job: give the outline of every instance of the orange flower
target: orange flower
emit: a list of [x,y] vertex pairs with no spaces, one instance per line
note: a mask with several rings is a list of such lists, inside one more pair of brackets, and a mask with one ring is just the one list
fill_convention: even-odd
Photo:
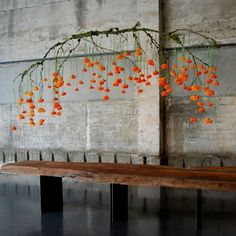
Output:
[[199,91],[201,87],[198,85],[192,85],[191,88],[192,91]]
[[150,59],[148,59],[147,62],[149,66],[154,66],[155,64],[154,60]]
[[199,113],[204,113],[205,111],[206,110],[202,107],[201,106],[198,110]]
[[70,77],[70,79],[75,80],[77,78],[75,74],[72,74]]
[[198,100],[197,105],[198,107],[202,107],[204,105],[203,102],[199,101]]
[[108,95],[104,95],[106,96],[103,96],[103,100],[106,101],[108,101],[110,99]]
[[123,84],[122,87],[123,89],[127,89],[128,88],[128,84]]
[[143,91],[143,89],[139,88],[137,88],[137,93],[142,93]]
[[61,96],[66,96],[67,94],[67,93],[63,91],[61,94]]
[[153,75],[159,75],[159,71],[155,70],[154,72],[153,70]]
[[124,55],[122,54],[118,54],[117,56],[116,54],[116,59],[119,60],[123,60],[124,59]]
[[165,63],[161,65],[161,69],[166,70],[168,69],[168,65],[169,64]]
[[104,91],[105,92],[109,93],[110,91],[110,89],[109,88],[105,88]]
[[45,113],[46,111],[44,108],[40,107],[39,109],[38,107],[38,112],[41,113]]
[[207,118],[204,118],[203,122],[205,123],[203,124],[211,125],[213,122],[213,120],[208,117],[206,117]]
[[79,80],[78,83],[78,84],[83,85],[84,84],[83,80]]
[[216,86],[220,86],[220,85],[219,81],[215,81],[213,84]]
[[214,81],[210,78],[206,80],[206,83],[209,84],[213,82]]
[[200,96],[198,95],[193,95],[189,97],[190,101],[196,101],[200,99]]
[[44,99],[43,98],[39,98],[38,101],[38,103],[43,103],[44,101]]
[[14,126],[10,129],[13,131],[16,131],[17,130],[16,126]]
[[138,57],[142,55],[142,49],[140,48],[136,48],[135,51],[135,56]]
[[105,71],[106,68],[104,67],[106,66],[100,65],[98,69],[101,71]]
[[190,117],[189,121],[192,123],[196,123],[197,122],[197,118],[195,117]]

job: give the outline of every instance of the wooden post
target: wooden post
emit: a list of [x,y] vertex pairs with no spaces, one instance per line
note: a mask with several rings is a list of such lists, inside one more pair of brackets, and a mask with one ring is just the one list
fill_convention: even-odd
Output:
[[41,204],[41,211],[42,213],[51,212],[62,212],[63,210],[63,196],[62,183],[62,179],[61,177],[41,176],[40,177],[40,184]]
[[128,186],[126,185],[114,184],[110,184],[110,222],[113,223],[117,222],[118,221],[127,221],[128,219]]

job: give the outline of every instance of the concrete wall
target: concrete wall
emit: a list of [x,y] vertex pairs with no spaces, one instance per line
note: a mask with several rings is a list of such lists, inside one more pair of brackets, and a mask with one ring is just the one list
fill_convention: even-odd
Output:
[[[90,93],[85,89],[77,95],[73,94],[66,98],[63,103],[64,111],[61,119],[53,118],[47,115],[46,126],[38,128],[29,128],[24,122],[20,124],[17,132],[12,133],[9,126],[14,123],[18,108],[13,104],[17,93],[12,90],[13,80],[17,74],[23,70],[29,64],[24,62],[12,63],[0,64],[0,112],[1,116],[0,125],[0,149],[37,149],[41,150],[50,149],[61,149],[65,151],[80,151],[88,150],[154,154],[159,155],[159,104],[157,89],[150,90],[143,95],[138,96],[133,93],[132,85],[128,95],[122,97],[118,92],[113,92],[113,99],[107,103],[102,102],[99,93]],[[42,57],[49,47],[55,43],[81,30],[102,29],[113,27],[124,27],[133,26],[137,21],[141,21],[144,26],[158,28],[159,15],[158,0],[131,0],[127,1],[113,0],[45,0],[41,1],[23,0],[2,0],[0,4],[0,61],[3,62]]]
[[[221,47],[217,52],[217,57],[216,64],[219,70],[218,73],[222,86],[216,90],[216,96],[210,100],[216,105],[208,114],[214,119],[214,125],[210,126],[206,126],[199,123],[190,125],[188,119],[193,113],[193,107],[188,100],[187,94],[178,90],[167,100],[167,149],[170,157],[176,158],[176,155],[183,155],[192,156],[194,152],[198,157],[202,155],[211,154],[226,160],[227,158],[236,157],[232,154],[236,152],[236,142],[235,138],[236,130],[235,124],[236,120],[235,106],[236,102],[235,65],[236,47],[232,45],[225,47]],[[236,2],[233,0],[224,1],[214,0],[203,1],[168,0],[164,2],[165,31],[171,31],[177,28],[183,28],[192,29],[204,33],[216,39],[218,43],[222,44],[231,43],[236,43],[236,20]],[[204,54],[204,50],[197,50],[199,55]],[[179,158],[182,164],[183,157]],[[199,43],[196,39],[193,43]]]

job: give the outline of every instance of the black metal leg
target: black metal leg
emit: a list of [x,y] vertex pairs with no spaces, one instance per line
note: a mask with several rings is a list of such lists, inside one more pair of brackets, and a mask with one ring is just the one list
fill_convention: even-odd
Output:
[[126,185],[114,184],[110,184],[110,222],[113,223],[117,222],[118,221],[127,221],[128,219],[128,186]]
[[43,213],[48,212],[59,212],[63,211],[63,197],[62,182],[62,178],[58,177],[44,176],[40,176],[40,183],[41,203],[41,210]]
[[202,226],[202,195],[201,197],[202,193],[202,190],[200,189],[197,190],[196,201],[196,231],[197,231],[201,230]]

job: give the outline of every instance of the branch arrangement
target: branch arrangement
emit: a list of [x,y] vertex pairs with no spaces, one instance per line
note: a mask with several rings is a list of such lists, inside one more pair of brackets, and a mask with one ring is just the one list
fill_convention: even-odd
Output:
[[[99,31],[98,30],[79,33],[73,35],[67,39],[54,45],[47,51],[42,59],[31,65],[24,71],[16,77],[15,82],[17,88],[17,102],[19,106],[18,120],[24,120],[32,126],[45,124],[45,119],[41,118],[36,121],[37,113],[41,114],[50,112],[52,116],[61,116],[63,108],[62,105],[62,99],[69,92],[79,92],[83,86],[90,90],[96,90],[100,92],[103,100],[109,102],[112,89],[119,89],[121,93],[125,95],[129,90],[130,87],[135,87],[138,94],[144,93],[149,87],[157,85],[161,88],[161,95],[165,97],[169,95],[173,90],[174,83],[185,91],[190,93],[189,98],[192,102],[196,103],[198,112],[206,114],[206,110],[214,105],[209,102],[203,103],[201,93],[205,94],[206,98],[214,95],[213,87],[220,85],[217,79],[216,68],[213,64],[213,53],[216,46],[215,40],[200,33],[184,29],[179,29],[164,35],[165,41],[175,46],[174,54],[170,55],[165,51],[162,55],[166,55],[161,61],[165,63],[159,64],[160,47],[158,39],[160,33],[154,29],[141,27],[139,22],[132,27],[123,29],[115,28]],[[199,55],[188,47],[186,43],[186,36],[193,34],[201,39],[208,46],[207,55]],[[45,102],[44,94],[45,90],[51,91],[52,97],[52,109],[48,111],[42,106]],[[68,66],[68,62],[74,58],[82,58],[80,62],[75,62],[74,66],[70,65],[70,75],[66,79],[64,71]],[[46,75],[45,66],[51,61],[50,58],[54,58],[54,64],[50,75]],[[203,120],[204,124],[212,124],[212,119],[204,115]],[[198,121],[198,117],[190,117],[190,122],[194,123]],[[83,52],[83,54],[90,56],[76,57],[75,54],[79,52]],[[15,124],[11,130],[16,130]],[[82,70],[78,69],[82,64]]]

